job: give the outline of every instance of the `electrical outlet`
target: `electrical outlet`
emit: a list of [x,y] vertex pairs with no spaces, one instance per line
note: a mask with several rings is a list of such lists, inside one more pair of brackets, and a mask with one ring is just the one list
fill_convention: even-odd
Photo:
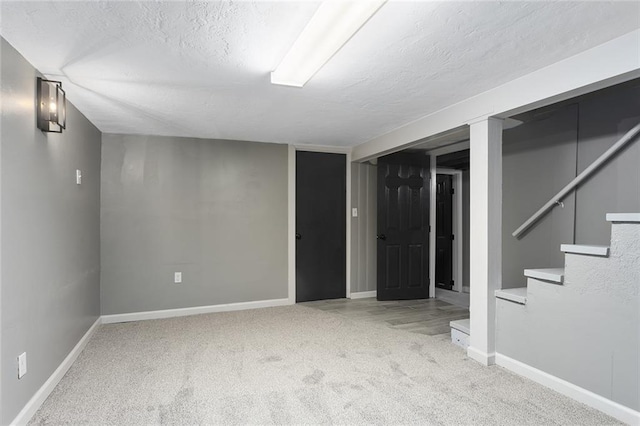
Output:
[[81,170],[77,169],[76,172],[76,183],[77,185],[81,185],[82,181],[82,174]]
[[182,272],[175,272],[174,275],[174,283],[182,283]]
[[21,379],[27,372],[27,363],[26,352],[25,352],[18,356],[18,378]]
[[358,209],[356,208],[352,208],[352,217],[358,217]]

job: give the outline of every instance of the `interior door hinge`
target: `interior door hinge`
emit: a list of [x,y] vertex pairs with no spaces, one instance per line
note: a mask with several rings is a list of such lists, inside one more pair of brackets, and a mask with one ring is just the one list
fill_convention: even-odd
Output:
[[451,234],[451,240],[455,240],[455,235],[453,234]]
[[431,231],[431,225],[429,225],[428,230],[429,234]]
[[453,186],[450,191],[450,192],[452,195],[455,194],[455,189]]
[[450,283],[451,286],[454,286],[454,280],[451,280]]

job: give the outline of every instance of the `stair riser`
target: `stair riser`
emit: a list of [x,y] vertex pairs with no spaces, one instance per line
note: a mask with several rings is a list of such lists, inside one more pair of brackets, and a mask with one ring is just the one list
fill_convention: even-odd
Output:
[[640,257],[640,223],[612,223],[610,258],[611,257],[619,258],[622,257],[629,257],[637,259]]
[[580,293],[599,293],[606,292],[611,285],[619,285],[613,282],[609,277],[611,276],[611,258],[605,258],[572,254],[565,255],[565,274],[564,285],[571,288]]
[[461,347],[466,350],[468,348],[469,344],[469,335],[458,330],[452,328],[451,331],[451,339],[454,344]]
[[532,296],[540,293],[552,295],[556,297],[562,293],[563,289],[563,285],[557,283],[541,280],[534,278],[527,278],[527,302],[529,303]]

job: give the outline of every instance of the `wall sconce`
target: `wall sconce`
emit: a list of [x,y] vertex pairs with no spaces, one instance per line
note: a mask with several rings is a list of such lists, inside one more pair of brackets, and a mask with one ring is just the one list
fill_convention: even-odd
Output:
[[58,81],[47,80],[37,77],[37,127],[45,132],[50,132],[61,133],[66,127],[66,95],[62,87],[62,83]]

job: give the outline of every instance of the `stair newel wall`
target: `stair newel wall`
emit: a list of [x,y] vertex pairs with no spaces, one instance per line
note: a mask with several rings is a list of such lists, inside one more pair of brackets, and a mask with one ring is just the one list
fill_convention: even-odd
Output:
[[527,287],[516,291],[505,290],[496,292],[496,363],[540,382],[628,423],[640,423],[640,296],[640,214],[606,214],[611,224],[610,247],[577,245],[564,245],[565,268],[526,270]]

